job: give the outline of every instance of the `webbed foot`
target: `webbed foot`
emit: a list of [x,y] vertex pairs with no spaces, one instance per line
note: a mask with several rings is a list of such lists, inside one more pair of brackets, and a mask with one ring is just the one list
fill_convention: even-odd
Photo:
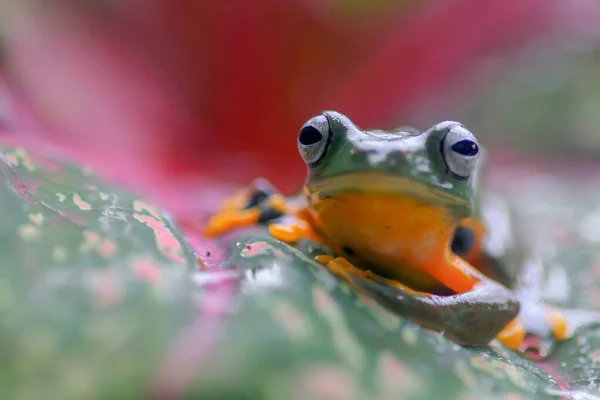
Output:
[[377,300],[384,306],[426,328],[444,332],[446,336],[462,345],[486,345],[518,314],[519,304],[508,289],[487,279],[471,291],[460,294],[448,296],[437,295],[414,290],[400,282],[382,277],[370,271],[359,269],[342,257],[317,256],[316,260],[327,267],[333,273],[346,281],[360,292]]
[[293,218],[290,222],[280,223],[274,223],[269,226],[269,232],[273,237],[286,243],[294,243],[302,239],[311,240],[318,243],[322,243],[322,238],[314,231],[312,227],[307,221],[297,218]]
[[571,329],[567,316],[561,310],[538,304],[534,307],[523,304],[519,316],[510,322],[496,338],[507,347],[513,350],[523,353],[527,353],[537,358],[545,358],[550,352],[550,350],[557,341],[563,341],[569,337]]
[[377,279],[389,286],[407,293],[426,295],[428,294],[416,291],[397,281],[387,279],[379,277],[369,270],[363,270],[358,268],[343,257],[334,257],[327,255],[322,255],[315,257],[315,260],[327,267],[328,270],[334,274],[342,278],[350,284],[354,284],[357,278],[372,280]]
[[204,234],[209,237],[215,237],[226,233],[232,230],[240,228],[270,221],[285,215],[289,212],[287,203],[285,198],[280,194],[264,179],[258,179],[249,187],[241,189],[229,198],[223,201],[220,208],[220,212],[212,216],[207,222],[206,228]]

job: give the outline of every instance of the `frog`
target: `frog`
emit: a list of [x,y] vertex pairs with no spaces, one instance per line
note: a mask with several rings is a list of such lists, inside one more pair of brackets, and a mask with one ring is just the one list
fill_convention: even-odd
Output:
[[485,194],[484,182],[486,151],[472,132],[458,121],[442,121],[423,131],[412,127],[403,127],[393,130],[363,130],[341,112],[325,111],[307,120],[301,127],[297,137],[298,150],[307,167],[307,178],[299,194],[285,198],[267,179],[260,178],[223,201],[219,211],[208,219],[205,231],[206,237],[219,237],[233,230],[254,225],[265,226],[273,238],[296,248],[306,241],[324,246],[329,251],[314,255],[313,259],[335,276],[346,282],[362,295],[373,298],[400,315],[426,328],[439,331],[462,346],[486,346],[496,339],[510,349],[522,352],[537,350],[543,358],[552,344],[565,340],[572,330],[564,313],[542,302],[536,289],[537,279],[526,279],[539,264],[534,255],[522,246],[507,200]]

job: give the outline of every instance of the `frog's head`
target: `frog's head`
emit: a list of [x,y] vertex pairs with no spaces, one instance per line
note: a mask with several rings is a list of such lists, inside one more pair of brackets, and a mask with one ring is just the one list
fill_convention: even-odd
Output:
[[[427,265],[443,265],[439,257],[447,257],[455,229],[459,222],[472,214],[473,177],[476,173],[480,149],[473,134],[458,122],[441,122],[424,132],[408,129],[393,131],[363,131],[342,114],[329,111],[308,120],[299,132],[298,147],[309,169],[305,192],[309,206],[307,210],[314,219],[320,232],[335,251],[349,258],[364,262],[371,268],[425,290],[436,287],[428,272],[423,269]],[[397,268],[401,265],[412,268]]]
[[309,169],[306,189],[312,202],[347,191],[374,192],[405,196],[451,207],[460,214],[469,214],[471,205],[473,188],[472,179],[476,172],[479,155],[479,146],[474,135],[460,123],[448,121],[439,123],[422,133],[412,129],[401,129],[397,131],[362,131],[347,117],[337,112],[327,111],[310,119],[300,129],[298,140],[299,150]]

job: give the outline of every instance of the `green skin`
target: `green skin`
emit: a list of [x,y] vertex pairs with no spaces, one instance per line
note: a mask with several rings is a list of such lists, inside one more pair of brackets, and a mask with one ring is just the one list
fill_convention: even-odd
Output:
[[[441,123],[422,133],[407,129],[393,132],[361,130],[342,114],[329,111],[322,114],[326,119],[330,135],[325,151],[317,162],[311,162],[315,152],[300,150],[310,168],[304,193],[309,205],[320,198],[351,189],[368,189],[369,181],[359,179],[362,173],[378,173],[406,183],[394,189],[401,195],[409,195],[427,202],[437,202],[448,209],[457,221],[469,216],[480,216],[485,220],[502,218],[503,231],[491,232],[488,241],[497,243],[507,237],[514,237],[512,231],[511,216],[505,204],[496,199],[489,202],[480,196],[481,162],[472,166],[472,173],[466,179],[450,171],[440,151],[440,143],[451,126],[457,125],[464,129],[461,124],[450,122]],[[469,292],[455,295],[416,294],[389,285],[382,279],[367,280],[356,278],[352,284],[366,292],[381,303],[399,314],[412,319],[421,325],[439,331],[459,343],[469,345],[486,345],[523,309],[515,291],[521,266],[525,264],[523,251],[514,244],[504,243],[502,254],[488,257],[488,269],[480,268],[485,275],[478,276],[482,283]],[[547,339],[552,338],[551,330],[548,324],[536,322],[535,326],[528,326],[527,330]],[[302,251],[310,249],[313,255],[317,254],[314,243],[307,246],[304,240],[295,246]],[[334,178],[352,177],[341,186]],[[517,291],[529,295],[538,291],[525,288]],[[494,213],[480,212],[487,206],[496,208]],[[321,254],[327,253],[331,254],[331,250],[322,248]],[[321,124],[325,126],[325,120],[319,115]]]

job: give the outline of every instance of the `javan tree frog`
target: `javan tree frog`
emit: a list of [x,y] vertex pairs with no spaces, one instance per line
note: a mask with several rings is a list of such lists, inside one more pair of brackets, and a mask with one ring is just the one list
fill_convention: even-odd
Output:
[[[298,149],[308,168],[307,180],[301,195],[286,199],[264,180],[258,180],[226,201],[221,211],[208,221],[206,235],[216,236],[235,228],[253,224],[266,224],[272,236],[291,245],[307,239],[326,245],[336,256],[320,255],[315,258],[327,269],[401,314],[428,328],[442,331],[456,342],[467,345],[487,345],[495,336],[510,349],[523,349],[525,338],[531,334],[543,340],[561,340],[567,338],[569,327],[563,313],[538,302],[522,302],[519,294],[528,292],[518,288],[520,272],[527,263],[526,253],[518,245],[506,246],[499,253],[498,244],[510,231],[509,217],[499,199],[489,200],[481,196],[481,174],[484,152],[473,133],[458,122],[441,122],[423,132],[410,128],[395,131],[361,130],[347,117],[337,112],[327,111],[308,120],[298,132]],[[535,303],[537,318],[522,318],[532,312],[526,305]],[[506,220],[498,224],[499,215]]]

